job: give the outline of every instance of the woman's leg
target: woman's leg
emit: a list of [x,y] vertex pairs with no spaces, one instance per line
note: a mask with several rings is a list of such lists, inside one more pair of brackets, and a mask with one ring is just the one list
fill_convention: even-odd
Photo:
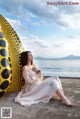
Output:
[[56,92],[57,94],[64,103],[65,105],[69,106],[73,106],[72,102],[65,97],[65,96],[59,88]]
[[63,90],[61,81],[59,77],[56,77],[57,82],[58,81],[60,88],[60,89],[64,95],[64,91]]
[[[62,87],[61,80],[57,77],[55,77],[59,85],[60,89],[64,96],[64,92]],[[60,96],[56,93],[55,94],[52,98],[53,99],[57,99],[61,100]]]

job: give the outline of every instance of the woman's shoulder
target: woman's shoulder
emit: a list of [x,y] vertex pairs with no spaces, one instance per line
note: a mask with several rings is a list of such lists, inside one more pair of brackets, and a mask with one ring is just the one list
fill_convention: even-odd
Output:
[[26,66],[28,65],[22,67],[22,71],[28,71],[30,69]]

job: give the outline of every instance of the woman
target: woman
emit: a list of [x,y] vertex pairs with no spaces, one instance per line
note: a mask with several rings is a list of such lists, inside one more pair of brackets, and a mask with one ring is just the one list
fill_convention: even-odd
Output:
[[21,55],[22,70],[22,74],[25,81],[25,84],[19,93],[14,99],[14,101],[19,103],[24,106],[28,106],[34,104],[36,104],[40,102],[46,103],[49,102],[50,99],[54,97],[55,93],[56,94],[60,97],[61,102],[64,102],[62,103],[68,106],[73,106],[72,102],[66,98],[63,92],[62,86],[59,78],[55,76],[52,76],[43,80],[44,78],[40,70],[37,69],[33,62],[33,57],[31,52],[29,51],[24,51],[26,52],[22,52]]

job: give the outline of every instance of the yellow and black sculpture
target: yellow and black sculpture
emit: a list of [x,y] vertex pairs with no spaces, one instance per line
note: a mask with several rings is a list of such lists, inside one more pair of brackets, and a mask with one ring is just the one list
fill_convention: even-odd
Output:
[[20,60],[21,52],[25,51],[24,50],[24,49],[21,42],[20,41],[20,40],[18,36],[14,30],[4,17],[1,14],[0,16],[0,97],[1,97],[7,92],[15,92],[20,90],[22,86],[23,84],[24,86],[24,81],[22,77],[22,68]]

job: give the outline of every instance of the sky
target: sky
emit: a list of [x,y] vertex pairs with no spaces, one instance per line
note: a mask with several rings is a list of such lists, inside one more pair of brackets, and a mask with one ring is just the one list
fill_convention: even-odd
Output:
[[[60,57],[64,57],[70,55],[80,56],[80,0],[71,0],[72,4],[73,2],[77,2],[79,4],[69,5],[48,5],[47,2],[56,2],[56,4],[59,0],[6,0],[4,3],[4,0],[0,0],[0,14],[4,16],[6,19],[11,25],[17,33],[25,49],[31,51],[34,57],[40,56],[41,57],[56,58]],[[68,0],[61,0],[63,2],[71,2]]]

